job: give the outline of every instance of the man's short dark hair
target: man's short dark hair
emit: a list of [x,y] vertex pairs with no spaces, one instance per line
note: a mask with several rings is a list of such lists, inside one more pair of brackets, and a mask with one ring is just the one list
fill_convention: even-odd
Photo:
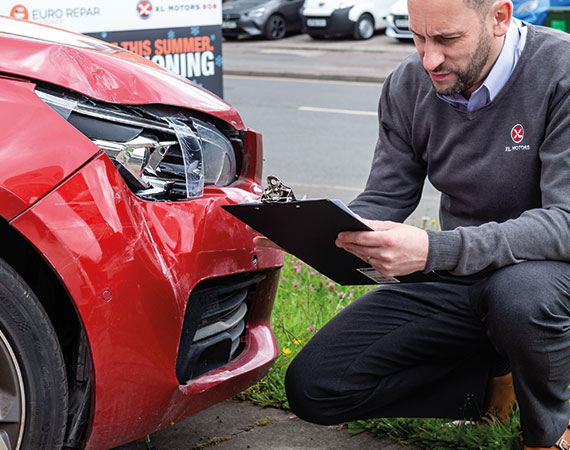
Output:
[[489,11],[495,0],[464,0],[468,7],[469,7],[476,10],[482,17],[486,17],[486,16]]

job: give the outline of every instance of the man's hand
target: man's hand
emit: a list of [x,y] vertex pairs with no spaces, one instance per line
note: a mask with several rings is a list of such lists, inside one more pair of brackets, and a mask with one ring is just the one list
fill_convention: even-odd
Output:
[[385,221],[362,220],[375,231],[349,232],[340,232],[337,238],[336,245],[366,261],[376,270],[386,276],[400,276],[424,270],[426,266],[429,246],[429,239],[425,230],[409,225]]
[[[253,238],[253,242],[255,246],[259,247],[263,247],[277,249],[283,251],[285,251],[284,250],[272,241],[269,239],[261,235],[258,235]],[[256,234],[260,234],[259,233],[248,225],[247,224],[246,229],[249,231]]]

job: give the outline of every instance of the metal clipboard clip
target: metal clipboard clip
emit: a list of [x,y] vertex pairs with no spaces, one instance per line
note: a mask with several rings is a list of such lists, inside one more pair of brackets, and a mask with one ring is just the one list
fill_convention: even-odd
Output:
[[267,187],[264,192],[261,198],[261,203],[283,203],[295,201],[296,199],[292,189],[284,184],[274,176],[267,176]]

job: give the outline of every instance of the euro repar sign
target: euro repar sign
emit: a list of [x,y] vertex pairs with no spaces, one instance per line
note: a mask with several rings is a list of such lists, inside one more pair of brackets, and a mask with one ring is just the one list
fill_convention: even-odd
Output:
[[94,1],[76,0],[27,0],[19,2],[1,2],[0,14],[41,23],[82,33],[104,40],[138,54],[179,75],[185,77],[219,95],[223,94],[222,76],[221,25],[222,21],[221,0],[98,0]]
[[78,18],[86,16],[99,16],[101,12],[99,7],[95,7],[91,8],[87,7],[80,7],[52,8],[28,9],[25,5],[17,4],[12,7],[9,15],[15,18],[34,21],[38,22],[46,20],[60,20],[64,18]]

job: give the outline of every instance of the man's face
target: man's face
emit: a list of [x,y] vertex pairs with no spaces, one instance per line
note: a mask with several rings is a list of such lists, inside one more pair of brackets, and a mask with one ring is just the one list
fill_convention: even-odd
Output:
[[410,28],[414,34],[414,41],[419,55],[436,91],[441,94],[446,95],[461,93],[468,96],[479,87],[495,61],[491,57],[493,41],[491,31],[486,19],[481,17],[479,12],[467,6],[463,0],[408,0]]

